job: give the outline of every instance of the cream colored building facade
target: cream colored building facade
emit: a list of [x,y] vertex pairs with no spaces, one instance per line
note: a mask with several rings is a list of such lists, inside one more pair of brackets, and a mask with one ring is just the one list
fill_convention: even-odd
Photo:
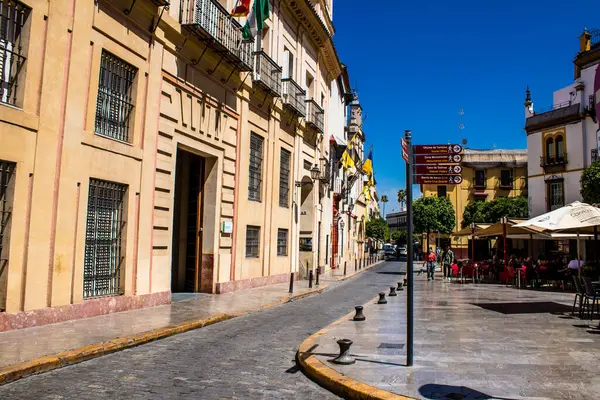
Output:
[[[19,16],[4,68],[0,101],[0,155],[2,231],[0,252],[0,331],[136,308],[169,302],[172,291],[218,293],[298,279],[302,258],[310,269],[325,265],[330,210],[328,109],[331,87],[342,71],[332,40],[331,1],[273,1],[267,27],[253,44],[242,42],[238,23],[228,15],[235,1],[193,0],[180,2],[103,0],[75,5],[65,0],[16,2],[2,0],[3,11]],[[308,257],[300,247],[312,241]],[[317,167],[316,181],[310,178]]]

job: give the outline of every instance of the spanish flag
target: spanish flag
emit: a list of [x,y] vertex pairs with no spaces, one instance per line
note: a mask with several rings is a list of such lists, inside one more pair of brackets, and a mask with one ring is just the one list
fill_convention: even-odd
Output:
[[372,148],[371,148],[363,165],[363,171],[367,174],[372,174],[373,170],[373,159]]
[[234,8],[231,13],[232,16],[237,17],[244,17],[248,16],[250,8],[250,0],[237,0]]

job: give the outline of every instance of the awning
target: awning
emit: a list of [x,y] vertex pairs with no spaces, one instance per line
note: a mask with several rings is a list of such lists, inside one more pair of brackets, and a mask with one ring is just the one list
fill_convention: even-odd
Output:
[[[533,227],[515,227],[515,225],[524,221],[524,219],[507,219],[506,228],[506,233],[508,238],[511,235],[525,234],[526,235],[541,233],[544,230],[539,228]],[[475,237],[503,236],[504,231],[504,227],[502,222],[498,222],[476,233]]]
[[[452,234],[452,236],[461,237],[467,236],[471,236],[473,232],[473,228],[470,226],[468,226],[457,232]],[[475,224],[475,231],[477,237],[477,232],[478,232],[489,227],[492,224],[481,224],[477,223],[479,224]]]

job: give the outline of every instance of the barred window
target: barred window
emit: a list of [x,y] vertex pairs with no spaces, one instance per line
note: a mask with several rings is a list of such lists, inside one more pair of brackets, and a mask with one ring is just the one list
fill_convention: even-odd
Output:
[[98,180],[90,178],[86,230],[84,265],[83,294],[85,298],[100,296],[121,294],[121,268],[124,258],[123,252],[125,225],[125,197],[127,189],[126,185]]
[[101,57],[98,91],[95,121],[95,132],[100,135],[106,136],[118,140],[128,142],[130,141],[130,117],[134,107],[132,97],[133,82],[137,72],[137,68],[117,57],[103,50]]
[[260,231],[260,227],[256,226],[247,226],[246,237],[246,257],[251,258],[258,258],[259,256]]
[[285,149],[281,149],[280,160],[280,170],[279,193],[279,206],[284,207],[289,207],[289,199],[290,177],[290,169],[291,153]]
[[30,9],[20,2],[11,0],[0,0],[0,103],[9,104],[15,106],[21,106],[23,91],[21,87],[23,78],[20,74],[26,60],[26,50],[23,38],[28,36],[25,31],[25,25],[29,15]]
[[16,164],[14,163],[0,160],[0,312],[5,310],[6,304],[6,287],[8,279],[9,244],[10,234],[10,229],[12,218],[12,209],[14,194],[14,180]]
[[280,256],[287,256],[288,254],[288,249],[287,251],[288,243],[288,229],[278,229],[277,240],[277,255]]
[[250,160],[249,171],[248,194],[248,200],[261,201],[262,166],[263,156],[263,143],[264,139],[260,136],[252,132],[250,140]]

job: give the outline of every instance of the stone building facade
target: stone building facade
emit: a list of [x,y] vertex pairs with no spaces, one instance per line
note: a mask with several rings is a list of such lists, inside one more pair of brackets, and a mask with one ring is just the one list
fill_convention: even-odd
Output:
[[[256,41],[243,42],[239,26],[245,22],[229,16],[235,0],[137,0],[65,1],[1,0],[3,17],[9,16],[14,34],[0,51],[4,74],[0,79],[0,210],[2,218],[0,241],[0,331],[167,303],[173,291],[218,293],[298,279],[301,258],[308,268],[327,267],[328,228],[332,223],[325,210],[331,210],[329,106],[331,88],[343,70],[332,42],[332,1],[284,0],[271,2],[271,15]],[[311,244],[307,257],[300,244]]]

